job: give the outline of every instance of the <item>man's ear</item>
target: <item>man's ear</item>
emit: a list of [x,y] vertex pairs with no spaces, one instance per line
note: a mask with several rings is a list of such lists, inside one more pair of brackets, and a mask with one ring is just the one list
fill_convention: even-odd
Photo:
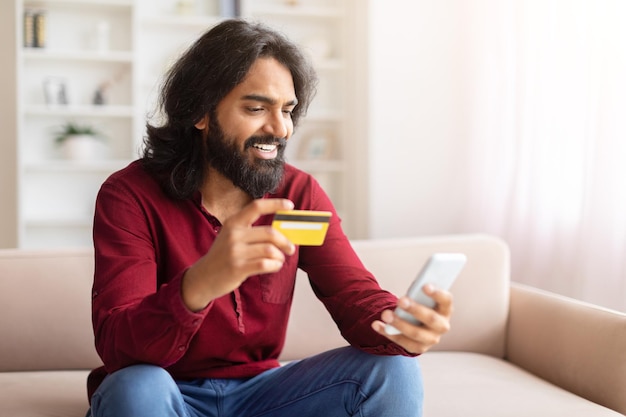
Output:
[[202,130],[203,131],[207,129],[209,124],[209,121],[208,114],[207,114],[194,125],[198,130]]

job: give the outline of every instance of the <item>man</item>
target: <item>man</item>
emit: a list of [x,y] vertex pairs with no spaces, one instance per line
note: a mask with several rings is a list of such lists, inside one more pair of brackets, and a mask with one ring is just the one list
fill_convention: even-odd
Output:
[[[314,95],[315,74],[296,46],[279,34],[261,25],[230,19],[204,34],[180,59],[168,74],[162,93],[163,122],[160,126],[149,125],[144,157],[108,178],[98,194],[94,227],[96,266],[93,290],[93,317],[96,346],[105,366],[89,375],[90,412],[94,417],[237,416],[421,416],[422,389],[418,361],[412,358],[434,345],[449,327],[452,299],[448,292],[427,290],[439,304],[435,311],[384,292],[353,252],[329,198],[312,177],[283,162],[284,148]],[[297,268],[307,272],[316,295],[324,303],[350,346],[280,367],[277,360],[283,346]],[[327,210],[333,213],[324,245],[317,247],[297,247],[270,226],[273,212],[294,208],[308,210]],[[391,311],[399,303],[425,324],[419,328],[397,318]],[[384,332],[384,323],[391,323],[403,333],[392,337]]]

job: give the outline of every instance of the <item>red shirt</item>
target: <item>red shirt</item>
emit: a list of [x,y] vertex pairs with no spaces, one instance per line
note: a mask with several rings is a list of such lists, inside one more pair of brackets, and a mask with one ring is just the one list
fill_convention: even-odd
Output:
[[[339,219],[329,198],[311,176],[287,164],[283,182],[276,193],[266,196],[287,198],[294,202],[296,209],[327,210],[333,213],[324,245],[317,247],[299,247],[278,273],[249,277],[235,292],[212,301],[203,311],[194,313],[187,309],[181,298],[181,280],[185,270],[209,250],[221,227],[220,222],[202,207],[199,191],[193,199],[175,200],[166,196],[154,178],[137,161],[106,179],[97,197],[94,225],[95,273],[92,298],[93,320],[96,348],[106,367],[92,374],[89,385],[90,396],[99,383],[99,376],[133,364],[150,363],[166,368],[175,379],[251,377],[279,365],[277,359],[284,344],[297,267],[307,272],[316,295],[323,302],[346,339],[353,346],[376,354],[407,354],[403,349],[377,334],[369,327],[372,321],[379,318],[382,310],[396,307],[396,297],[382,290],[357,257],[341,228]],[[254,224],[265,225],[271,222],[271,216],[263,216]]]

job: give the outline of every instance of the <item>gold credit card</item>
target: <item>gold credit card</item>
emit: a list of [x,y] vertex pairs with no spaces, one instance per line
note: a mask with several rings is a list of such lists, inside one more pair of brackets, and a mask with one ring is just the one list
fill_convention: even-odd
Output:
[[294,210],[276,211],[272,224],[272,227],[279,231],[289,239],[293,244],[305,246],[319,246],[323,244],[328,229],[331,212],[326,211]]

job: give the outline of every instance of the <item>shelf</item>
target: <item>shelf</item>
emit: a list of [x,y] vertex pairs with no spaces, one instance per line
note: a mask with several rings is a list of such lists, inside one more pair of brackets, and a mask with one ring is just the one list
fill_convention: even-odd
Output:
[[102,174],[111,173],[123,168],[131,162],[130,160],[114,160],[111,159],[107,160],[78,161],[60,160],[40,162],[27,162],[24,167],[26,173],[65,173],[74,174],[78,173],[82,174],[87,173]]
[[[130,160],[105,160],[83,161],[54,160],[56,161],[34,162],[29,162],[25,164],[25,173],[66,173],[70,174],[81,173],[92,173],[99,174],[116,171],[123,168],[131,162]],[[341,172],[345,171],[345,162],[338,160],[313,160],[295,159],[287,162],[305,171],[318,172]]]
[[316,70],[321,71],[340,71],[345,69],[345,66],[342,60],[333,58],[327,59],[318,59],[312,58],[315,65]]
[[129,51],[100,51],[78,50],[61,50],[29,48],[23,48],[23,58],[30,60],[47,60],[97,62],[100,63],[104,62],[119,63],[132,63],[133,59],[133,53]]
[[134,110],[132,106],[105,105],[101,106],[87,105],[82,106],[76,105],[58,105],[54,106],[40,105],[27,105],[24,110],[25,114],[33,116],[52,116],[75,117],[93,117],[116,118],[132,118]]
[[24,0],[24,6],[27,7],[38,7],[36,8],[55,6],[84,6],[93,7],[95,6],[107,8],[132,7],[134,4],[134,0]]
[[163,29],[164,25],[171,28],[194,28],[205,29],[213,26],[219,23],[223,19],[219,16],[197,15],[192,15],[188,16],[184,15],[162,15],[160,16],[150,16],[142,18],[141,22],[144,27]]
[[250,12],[253,16],[258,17],[296,18],[321,18],[325,19],[330,18],[341,18],[345,15],[342,9],[338,7],[306,6],[295,5],[293,6],[278,6],[268,7],[262,10],[256,10],[252,9]]
[[52,218],[48,219],[25,219],[25,226],[28,228],[59,228],[63,229],[68,228],[91,228],[92,224],[92,219],[88,218],[80,219],[60,219],[62,218],[55,219]]
[[323,122],[339,122],[343,121],[344,117],[342,112],[329,110],[325,111],[316,110],[318,111],[312,111],[308,113],[305,117],[300,120],[300,123]]
[[346,167],[345,162],[338,160],[305,160],[299,159],[297,160],[287,161],[291,164],[302,170],[311,173],[334,173],[332,172],[340,173],[345,172]]

